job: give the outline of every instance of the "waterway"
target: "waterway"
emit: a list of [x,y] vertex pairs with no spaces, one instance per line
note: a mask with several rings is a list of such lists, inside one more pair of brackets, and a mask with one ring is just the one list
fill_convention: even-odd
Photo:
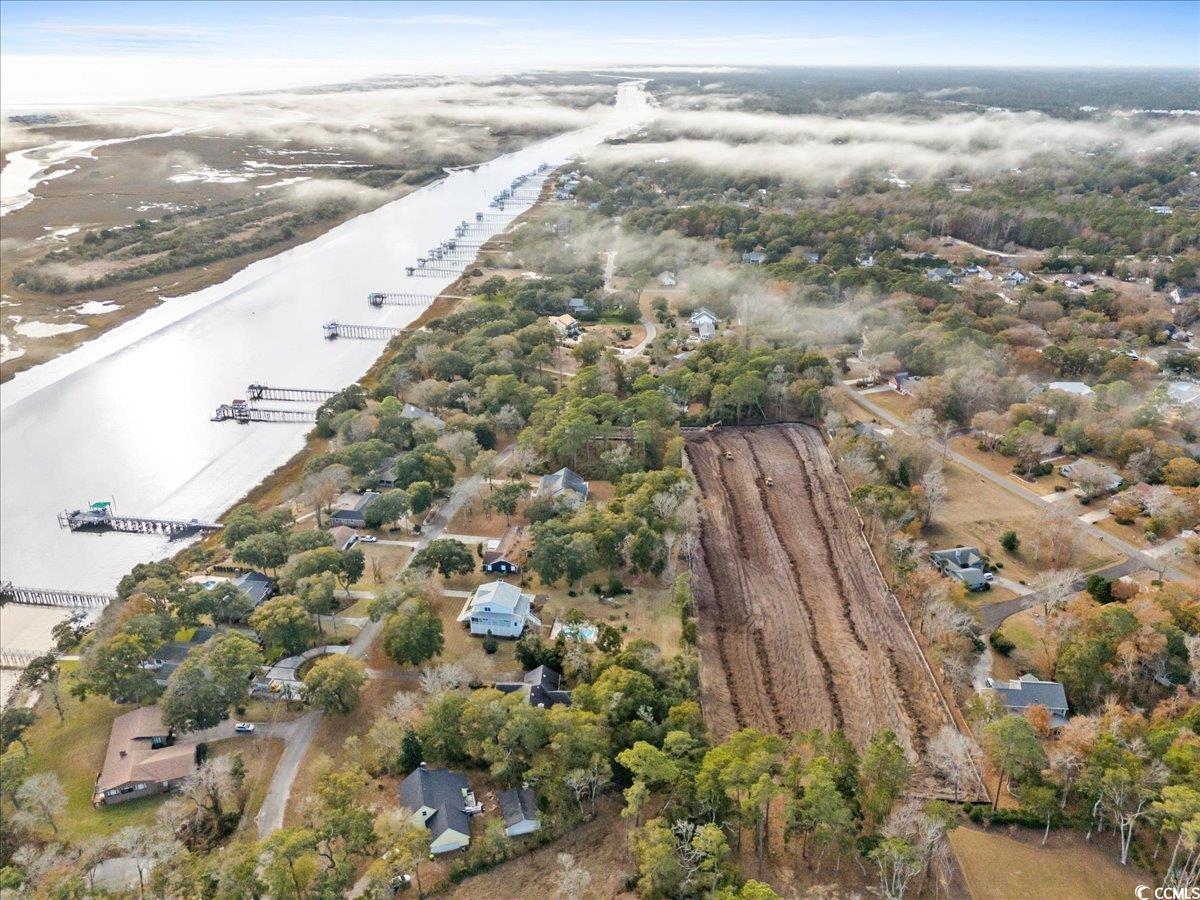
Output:
[[[87,535],[60,530],[55,515],[95,500],[113,500],[116,512],[157,517],[215,519],[302,446],[307,425],[212,423],[215,406],[241,396],[249,383],[337,389],[360,378],[383,350],[383,342],[324,338],[321,326],[326,321],[404,326],[421,310],[367,305],[369,291],[434,293],[446,284],[435,278],[405,277],[404,266],[447,237],[461,220],[470,219],[513,179],[545,162],[555,166],[646,120],[651,112],[642,85],[629,82],[618,87],[615,105],[599,114],[596,123],[458,173],[344,224],[309,243],[251,265],[226,282],[168,302],[61,357],[21,373],[0,387],[0,578],[28,586],[108,590],[136,563],[168,556],[180,547],[160,537],[117,534]],[[35,650],[49,643],[48,626],[58,617],[10,605],[0,609],[0,642]]]

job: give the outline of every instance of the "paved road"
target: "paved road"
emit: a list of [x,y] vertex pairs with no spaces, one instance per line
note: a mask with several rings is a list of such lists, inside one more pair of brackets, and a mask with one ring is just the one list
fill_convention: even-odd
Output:
[[[296,776],[311,745],[321,718],[321,712],[314,710],[289,723],[291,730],[285,737],[285,750],[277,765],[265,798],[256,819],[260,837],[264,837],[283,827],[284,815]],[[447,524],[481,485],[483,477],[475,475],[458,483],[453,489],[449,498],[423,526],[417,549],[421,549],[442,534]],[[347,655],[360,660],[364,658],[385,624],[382,620],[378,622],[368,622],[358,633],[350,645]],[[513,451],[511,447],[499,455],[496,462],[502,466],[510,457]],[[355,591],[350,595],[357,598],[374,596],[371,592]],[[402,568],[406,568],[412,557],[411,555]]]
[[[1008,617],[1036,605],[1041,602],[1041,595],[1035,591],[1012,599],[981,607],[979,611],[979,616],[985,632],[990,632],[999,626]],[[1108,579],[1113,580],[1140,570],[1144,567],[1137,561],[1131,558],[1119,563],[1094,572]],[[1081,579],[1072,585],[1076,591],[1083,590],[1087,579]]]
[[[1176,568],[1153,558],[1134,545],[1091,524],[1076,519],[1079,527],[1097,539],[1140,564],[1140,568],[1161,571],[1175,579],[1190,580],[1188,576]],[[1049,505],[1043,497],[1035,492],[951,449],[947,452],[949,457],[1002,489],[1039,507]],[[906,422],[867,398],[860,395],[850,387],[843,384],[839,385],[856,404],[865,409],[878,418],[902,430],[908,430]]]

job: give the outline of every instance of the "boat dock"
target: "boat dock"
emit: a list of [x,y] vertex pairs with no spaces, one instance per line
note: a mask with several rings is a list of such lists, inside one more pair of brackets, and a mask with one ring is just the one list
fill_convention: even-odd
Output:
[[418,307],[426,306],[435,299],[433,295],[417,293],[372,292],[368,296],[368,303],[374,307],[381,307],[387,305]]
[[326,322],[323,326],[325,338],[332,340],[340,337],[363,339],[389,340],[398,335],[405,333],[408,329],[404,327],[373,325],[364,325],[340,323],[336,321]]
[[218,523],[206,522],[196,519],[185,520],[151,517],[119,515],[112,511],[110,502],[95,502],[86,509],[62,512],[57,516],[60,527],[76,531],[113,531],[127,533],[165,535],[172,538],[186,536],[202,532],[219,530],[222,526]]
[[37,588],[16,586],[9,582],[0,583],[0,605],[11,603],[20,605],[49,607],[86,609],[102,607],[115,600],[116,596],[112,594],[93,592]]
[[258,384],[252,384],[247,387],[247,397],[250,401],[263,400],[270,400],[290,402],[323,402],[336,395],[337,391],[325,389],[316,389],[270,386]]
[[280,409],[257,407],[244,403],[235,402],[230,404],[220,404],[212,418],[213,422],[234,421],[239,423],[262,422],[295,423],[315,423],[317,419],[317,412],[313,410],[291,409]]

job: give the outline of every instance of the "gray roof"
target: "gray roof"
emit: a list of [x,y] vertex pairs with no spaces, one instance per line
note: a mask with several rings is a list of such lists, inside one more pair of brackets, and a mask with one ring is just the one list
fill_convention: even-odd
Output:
[[970,588],[979,588],[987,584],[983,569],[984,558],[976,547],[959,547],[929,552],[930,560],[946,574],[959,579]]
[[501,790],[496,797],[506,827],[511,827],[523,821],[539,822],[539,813],[534,792],[529,788]]
[[530,705],[547,708],[557,705],[571,705],[571,691],[560,689],[561,675],[556,671],[543,665],[526,672],[520,682],[497,682],[494,687],[504,693],[525,693]]
[[444,769],[430,769],[422,765],[407,776],[399,787],[399,799],[402,806],[415,812],[425,806],[436,810],[425,822],[434,840],[448,829],[466,835],[470,833],[469,816],[464,809],[464,792],[470,788],[463,773]]
[[275,582],[265,574],[255,571],[242,574],[233,583],[242,593],[248,596],[255,608],[272,595],[276,589]]
[[1065,714],[1069,707],[1063,686],[1059,683],[1051,681],[1041,681],[1029,673],[1017,680],[993,682],[992,687],[1010,710],[1017,711],[1036,705],[1044,706],[1053,713]]
[[588,492],[588,486],[585,480],[568,468],[564,467],[556,472],[542,477],[540,484],[540,493],[556,496],[566,490],[571,490],[586,499]]

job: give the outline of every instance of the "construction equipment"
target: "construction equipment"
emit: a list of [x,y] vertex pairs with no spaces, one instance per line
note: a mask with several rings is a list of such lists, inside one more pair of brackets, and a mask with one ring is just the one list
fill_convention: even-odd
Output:
[[774,486],[773,478],[768,475],[765,479],[765,486],[769,488]]
[[720,420],[710,423],[705,426],[705,432],[712,432],[721,425],[721,421]]
[[731,450],[724,450],[724,458],[731,461],[735,458]]

